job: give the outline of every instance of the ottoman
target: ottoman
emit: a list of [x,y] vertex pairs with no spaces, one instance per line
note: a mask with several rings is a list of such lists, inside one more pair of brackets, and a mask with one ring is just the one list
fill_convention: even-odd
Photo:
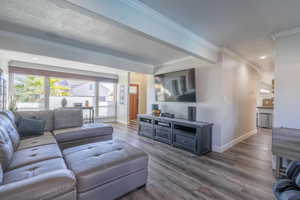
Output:
[[89,143],[102,141],[111,140],[112,138],[113,129],[111,125],[107,124],[93,123],[95,124],[85,124],[79,127],[71,128],[58,129],[53,131],[54,136],[57,141],[62,149]]
[[65,149],[63,152],[64,157],[69,169],[72,170],[76,177],[77,181],[77,185],[78,199],[113,200],[129,192],[146,184],[148,171],[147,169],[148,163],[148,156],[142,151],[120,140],[92,143],[75,147]]

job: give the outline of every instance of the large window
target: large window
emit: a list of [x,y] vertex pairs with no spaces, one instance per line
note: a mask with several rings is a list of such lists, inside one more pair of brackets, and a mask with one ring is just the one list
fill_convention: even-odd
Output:
[[61,103],[63,99],[66,99],[67,105],[65,106],[69,107],[80,106],[85,107],[94,106],[95,94],[95,82],[82,80],[69,79],[55,78],[50,78],[50,109],[54,109],[62,107]]
[[39,76],[20,74],[14,74],[14,78],[13,82],[14,88],[14,100],[16,101],[16,105],[19,110],[44,110],[45,108],[45,77]]
[[98,104],[99,108],[98,117],[104,120],[110,120],[115,119],[116,113],[116,84],[114,83],[99,82],[99,102]]
[[[114,121],[116,118],[116,83],[106,82],[89,79],[86,80],[78,78],[65,78],[57,76],[53,76],[47,75],[41,76],[17,73],[11,73],[11,80],[14,89],[12,95],[16,102],[17,109],[21,111],[24,110],[51,110],[61,108],[63,103],[64,102],[68,108],[77,107],[93,107],[94,111],[95,117],[104,121]],[[90,118],[90,109],[84,109],[84,118]]]
[[[83,80],[68,79],[58,78],[49,78],[50,86],[50,91],[49,106],[50,110],[60,108],[62,107],[62,103],[63,99],[65,99],[66,105],[66,107],[94,107],[95,105],[95,86],[96,82]],[[84,110],[83,113],[85,119],[89,118],[89,110]]]

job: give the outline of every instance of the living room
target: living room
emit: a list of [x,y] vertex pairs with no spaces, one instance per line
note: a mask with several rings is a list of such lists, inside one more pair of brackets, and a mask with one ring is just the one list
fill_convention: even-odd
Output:
[[[178,0],[85,1],[81,0],[54,0],[30,1],[4,0],[0,9],[0,110],[0,199],[151,199],[276,199],[281,200],[300,199],[299,127],[297,110],[299,106],[298,83],[300,39],[298,13],[299,3],[290,1],[286,2],[279,1],[243,2],[232,0],[222,2],[190,0],[184,3]],[[280,11],[284,16],[274,15]]]

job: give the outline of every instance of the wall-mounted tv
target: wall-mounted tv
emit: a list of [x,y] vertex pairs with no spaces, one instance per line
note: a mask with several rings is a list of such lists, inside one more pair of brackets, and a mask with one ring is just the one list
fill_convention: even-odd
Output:
[[163,102],[196,102],[196,98],[195,75],[195,69],[187,69],[189,70],[185,70],[167,73],[163,74],[155,75],[155,85],[156,101]]

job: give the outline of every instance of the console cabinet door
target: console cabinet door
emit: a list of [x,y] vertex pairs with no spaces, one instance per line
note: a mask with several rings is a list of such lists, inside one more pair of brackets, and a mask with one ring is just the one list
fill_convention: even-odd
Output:
[[173,141],[173,145],[177,147],[181,148],[194,152],[196,152],[196,138],[192,137],[189,137],[185,135],[176,133],[175,132],[174,130]]
[[147,137],[153,139],[153,132],[154,134],[153,126],[152,124],[142,123],[140,123],[139,126],[139,135]]
[[172,129],[170,128],[158,126],[155,126],[154,139],[168,144],[172,144]]

